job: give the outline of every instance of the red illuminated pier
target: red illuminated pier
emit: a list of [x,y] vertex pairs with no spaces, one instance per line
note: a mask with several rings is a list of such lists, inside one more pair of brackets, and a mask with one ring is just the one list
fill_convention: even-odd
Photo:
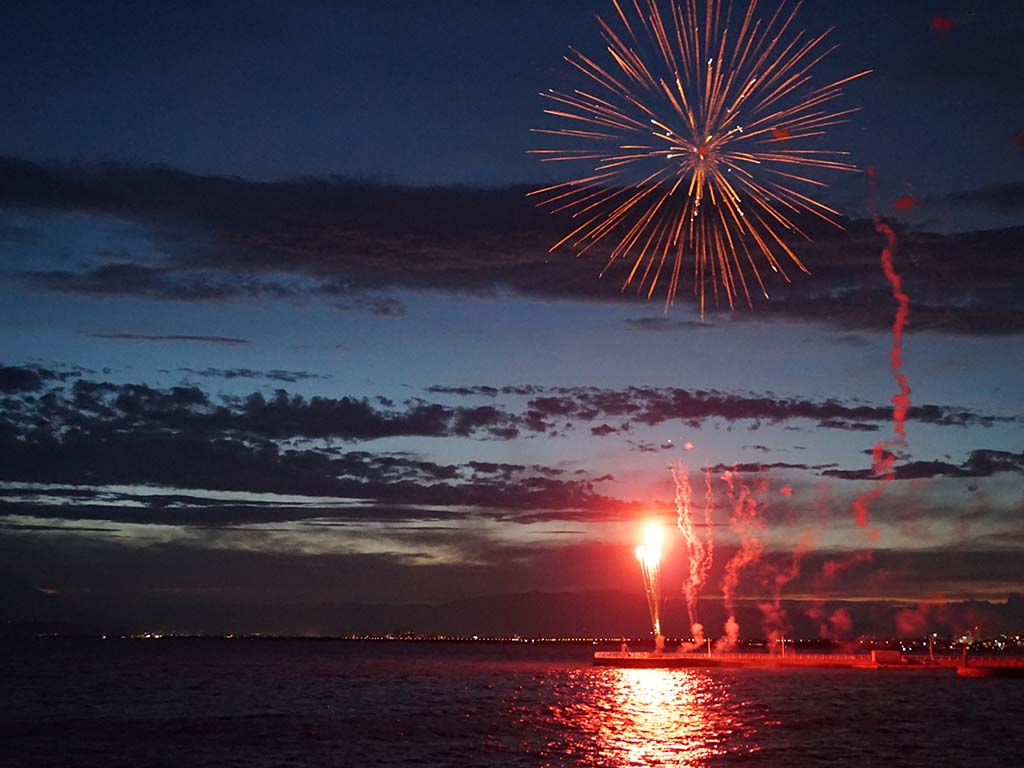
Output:
[[845,668],[877,666],[867,654],[790,654],[786,656],[774,654],[731,652],[709,654],[701,652],[693,652],[599,651],[594,654],[593,665],[600,666],[635,668],[727,668],[748,667],[771,668],[805,667],[818,668]]
[[919,671],[954,671],[962,677],[1024,676],[1024,660],[1000,658],[972,658],[966,665],[960,657],[926,657],[904,656],[894,651],[873,651],[869,654],[805,653],[774,654],[733,652],[700,652],[596,651],[593,658],[593,665],[622,668],[689,668],[698,669],[721,668],[759,668],[764,669],[823,668],[872,669]]

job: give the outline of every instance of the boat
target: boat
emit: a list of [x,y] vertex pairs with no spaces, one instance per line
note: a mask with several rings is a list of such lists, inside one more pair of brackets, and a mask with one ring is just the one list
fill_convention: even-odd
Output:
[[957,665],[957,675],[961,677],[977,678],[998,677],[1007,677],[1024,678],[1024,665],[994,664],[970,664],[970,665]]

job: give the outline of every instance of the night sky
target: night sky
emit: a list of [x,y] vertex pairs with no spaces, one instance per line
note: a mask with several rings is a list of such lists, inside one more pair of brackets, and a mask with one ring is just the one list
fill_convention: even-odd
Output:
[[[781,597],[813,603],[824,598],[906,606],[1006,598],[1024,589],[1024,451],[1020,375],[1024,368],[1024,115],[1020,94],[1024,11],[1017,0],[808,2],[798,26],[816,34],[833,25],[838,49],[814,71],[822,83],[868,68],[876,72],[845,87],[844,104],[862,109],[828,136],[857,166],[877,169],[873,193],[865,173],[832,174],[822,199],[846,213],[845,232],[822,227],[795,246],[812,273],[769,283],[770,300],[699,313],[688,283],[672,308],[621,289],[623,269],[597,278],[605,260],[547,249],[566,233],[566,221],[532,206],[528,190],[574,177],[562,163],[542,164],[526,152],[542,145],[529,129],[550,126],[539,91],[572,85],[567,46],[598,56],[603,50],[594,14],[614,15],[610,0],[427,2],[92,4],[34,2],[7,9],[0,28],[0,605],[4,620],[185,631],[344,632],[343,604],[463,603],[462,625],[473,626],[515,594],[625,592],[644,608],[634,553],[640,521],[676,518],[670,462],[683,462],[702,501],[705,467],[714,474],[717,560],[704,595],[717,606],[722,564],[736,546],[722,472],[734,466],[759,500],[765,554],[740,584],[742,596],[769,599],[773,574],[796,558],[801,568]],[[911,302],[902,358],[913,401],[891,479],[871,505],[871,536],[853,520],[851,501],[875,486],[870,449],[892,435],[891,328],[897,305],[878,261],[884,240],[871,225],[872,198],[899,238],[894,262]],[[668,556],[669,593],[678,594],[684,551],[680,541]],[[520,632],[539,631],[525,613]]]

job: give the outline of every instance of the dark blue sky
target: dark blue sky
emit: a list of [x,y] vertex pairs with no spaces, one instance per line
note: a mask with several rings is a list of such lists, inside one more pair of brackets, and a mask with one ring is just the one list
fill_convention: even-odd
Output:
[[[445,8],[418,2],[293,3],[285,6],[254,6],[250,3],[103,4],[29,3],[5,15],[0,95],[4,110],[1,153],[40,160],[157,162],[196,172],[263,178],[337,174],[419,184],[459,183],[497,185],[543,180],[542,168],[524,154],[534,143],[528,131],[542,122],[539,91],[566,83],[571,73],[561,58],[570,45],[589,51],[601,49],[594,14],[615,11],[586,0],[563,2],[468,2]],[[801,12],[802,26],[813,33],[834,26],[839,49],[819,68],[820,82],[872,67],[877,75],[850,87],[849,101],[864,108],[854,125],[836,130],[836,144],[849,148],[857,165],[875,165],[918,197],[1019,180],[1020,166],[1009,137],[1020,128],[1020,102],[1014,95],[1021,70],[1022,11],[1014,0],[979,0],[957,4],[953,31],[939,35],[929,27],[932,16],[949,11],[927,0],[900,2],[810,2]]]
[[[870,449],[891,434],[890,328],[897,307],[878,263],[882,239],[868,221],[868,186],[862,173],[837,178],[825,197],[847,215],[845,232],[815,231],[815,242],[796,245],[812,274],[770,283],[771,299],[731,312],[711,307],[702,323],[687,284],[672,312],[619,290],[622,274],[596,279],[603,261],[547,252],[565,223],[531,207],[526,189],[570,174],[527,155],[545,121],[539,90],[572,86],[566,48],[601,52],[595,13],[614,14],[610,1],[562,2],[368,3],[20,4],[0,24],[0,492],[1,582],[30,585],[18,617],[158,623],[166,605],[164,628],[213,630],[198,605],[299,605],[338,601],[429,602],[531,590],[640,589],[631,551],[640,519],[675,516],[669,460],[699,468],[740,465],[761,500],[767,555],[745,584],[746,595],[764,597],[764,576],[810,541],[813,545],[789,596],[814,597],[824,562],[868,550],[877,558],[826,588],[831,596],[913,602],[937,597],[997,599],[1024,588],[1019,567],[1024,497],[1019,371],[1024,369],[1021,254],[1024,247],[1024,151],[1011,137],[1024,128],[1019,89],[1024,13],[1017,2],[967,2],[952,10],[926,2],[813,2],[801,11],[801,27],[817,33],[832,25],[840,47],[814,74],[822,83],[870,67],[877,72],[847,86],[843,104],[863,107],[850,124],[831,129],[828,141],[878,171],[879,209],[898,233],[896,264],[911,303],[903,356],[914,403],[895,473],[873,509],[879,540],[867,540],[851,518],[850,502],[872,485]],[[723,559],[736,546],[727,491],[719,484],[715,509]],[[268,608],[274,629],[310,629]],[[929,27],[936,14],[950,14],[954,28],[941,34]],[[906,212],[891,206],[903,194],[917,200]],[[717,569],[706,593],[718,601]]]

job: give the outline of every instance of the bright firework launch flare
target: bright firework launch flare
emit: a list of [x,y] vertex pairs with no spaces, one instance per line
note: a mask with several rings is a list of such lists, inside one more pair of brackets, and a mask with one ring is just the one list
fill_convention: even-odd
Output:
[[550,249],[568,245],[580,256],[601,244],[611,248],[606,269],[621,258],[631,264],[622,289],[632,283],[652,297],[667,266],[666,308],[674,302],[685,261],[692,258],[693,282],[703,316],[706,284],[711,286],[717,303],[720,285],[731,309],[738,294],[751,306],[750,275],[765,298],[769,297],[761,271],[764,264],[787,279],[785,263],[809,271],[780,234],[788,231],[810,239],[795,220],[808,213],[840,228],[839,213],[805,192],[828,185],[804,174],[824,170],[855,171],[843,158],[849,153],[819,147],[818,138],[858,109],[833,107],[844,84],[869,73],[870,69],[821,86],[812,86],[812,69],[836,47],[824,44],[830,30],[814,37],[792,29],[799,6],[784,2],[765,20],[758,17],[756,0],[733,18],[733,6],[716,0],[632,0],[612,0],[618,18],[615,27],[598,17],[609,57],[601,61],[574,50],[565,60],[588,78],[589,86],[566,92],[553,90],[540,94],[553,104],[544,112],[565,122],[562,128],[533,130],[569,143],[566,147],[533,150],[545,162],[576,161],[589,166],[578,178],[530,192],[553,213],[564,212],[574,218],[571,231]]
[[662,650],[664,646],[664,637],[661,630],[661,607],[662,603],[660,579],[660,567],[664,538],[664,533],[660,523],[652,522],[646,526],[644,543],[636,547],[635,553],[641,567],[657,650]]

